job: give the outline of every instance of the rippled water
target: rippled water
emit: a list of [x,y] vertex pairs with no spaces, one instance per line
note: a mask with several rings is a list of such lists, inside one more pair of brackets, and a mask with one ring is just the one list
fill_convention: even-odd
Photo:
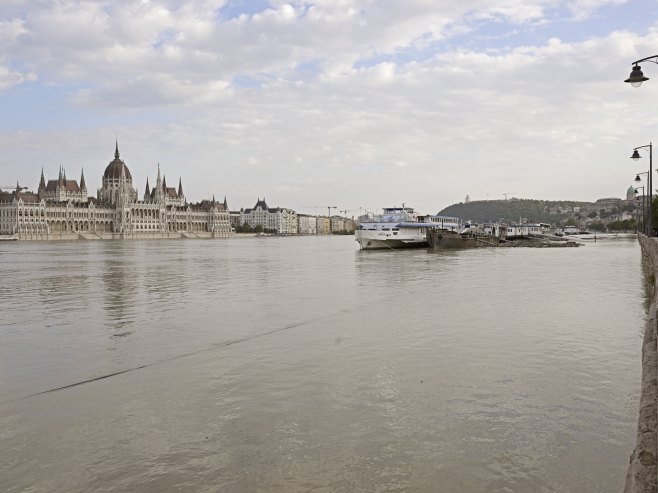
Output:
[[210,492],[297,491],[545,492],[620,491],[634,442],[641,366],[641,342],[645,313],[638,244],[632,240],[609,240],[575,249],[505,249],[434,253],[423,250],[359,252],[351,237],[0,244],[0,491],[206,491]]

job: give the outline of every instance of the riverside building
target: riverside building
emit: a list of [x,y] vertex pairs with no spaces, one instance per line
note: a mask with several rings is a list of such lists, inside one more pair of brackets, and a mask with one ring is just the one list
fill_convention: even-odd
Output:
[[182,182],[179,178],[178,189],[167,186],[165,177],[161,176],[159,166],[155,183],[152,189],[147,178],[143,199],[139,200],[130,171],[120,156],[117,143],[114,158],[107,166],[102,177],[102,186],[94,197],[89,195],[83,171],[79,181],[67,179],[65,171],[60,168],[58,179],[46,181],[42,170],[38,192],[23,192],[24,188],[17,185],[16,191],[0,194],[0,233],[20,240],[154,238],[207,238],[232,236],[227,201],[204,200],[195,204],[188,203],[183,192]]
[[253,208],[240,210],[240,223],[243,227],[246,223],[253,227],[259,225],[264,229],[274,231],[278,234],[298,234],[298,229],[297,214],[294,210],[285,208],[269,208],[266,203],[264,197],[262,200],[258,198],[256,204]]

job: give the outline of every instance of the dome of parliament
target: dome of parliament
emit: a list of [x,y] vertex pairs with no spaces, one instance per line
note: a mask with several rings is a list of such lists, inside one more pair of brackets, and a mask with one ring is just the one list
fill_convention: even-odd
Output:
[[124,170],[125,176],[127,180],[132,180],[131,174],[128,168],[125,164],[120,158],[118,148],[118,142],[115,151],[115,156],[114,160],[109,163],[104,172],[103,177],[105,179],[118,179],[121,177],[122,169]]

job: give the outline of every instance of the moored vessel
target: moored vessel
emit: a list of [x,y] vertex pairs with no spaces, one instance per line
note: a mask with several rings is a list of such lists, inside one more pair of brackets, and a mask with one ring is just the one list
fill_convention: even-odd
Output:
[[397,207],[384,208],[382,214],[367,214],[359,218],[358,224],[355,234],[355,239],[363,250],[380,249],[414,248],[428,247],[426,230],[439,227],[457,231],[462,227],[459,218],[435,215],[420,215],[412,208],[403,206]]

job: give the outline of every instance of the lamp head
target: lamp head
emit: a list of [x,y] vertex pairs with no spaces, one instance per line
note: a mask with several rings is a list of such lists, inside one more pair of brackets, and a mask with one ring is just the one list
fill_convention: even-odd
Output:
[[[641,182],[641,177],[640,179],[639,175],[640,174],[636,175],[636,177],[634,181],[637,182]],[[636,191],[637,193],[637,190]]]
[[630,83],[634,87],[638,87],[645,81],[650,79],[644,76],[640,66],[638,64],[634,64],[630,77],[623,82]]
[[631,159],[636,160],[640,159],[641,157],[637,149],[635,149],[632,154]]

